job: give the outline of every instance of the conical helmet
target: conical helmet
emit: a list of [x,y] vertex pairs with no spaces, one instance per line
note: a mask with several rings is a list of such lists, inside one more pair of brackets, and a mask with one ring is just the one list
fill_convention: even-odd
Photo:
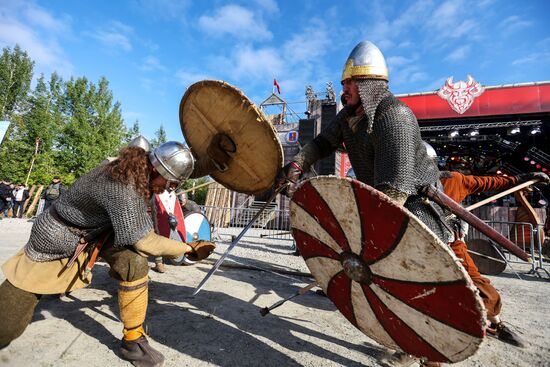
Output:
[[388,71],[384,57],[380,50],[371,41],[362,41],[353,49],[345,64],[342,75],[342,82],[347,79],[352,78],[379,79],[388,81]]
[[173,141],[169,141],[154,149],[149,155],[150,162],[154,167],[166,180],[171,181],[180,182],[188,178],[194,170],[194,159],[189,149],[184,145],[178,142]]
[[430,144],[423,140],[422,142],[426,149],[427,155],[429,158],[435,161],[436,161],[438,157],[437,153],[433,147]]
[[133,139],[129,142],[128,147],[137,147],[141,148],[145,150],[145,152],[150,152],[151,148],[149,141],[143,136],[142,135],[138,135]]

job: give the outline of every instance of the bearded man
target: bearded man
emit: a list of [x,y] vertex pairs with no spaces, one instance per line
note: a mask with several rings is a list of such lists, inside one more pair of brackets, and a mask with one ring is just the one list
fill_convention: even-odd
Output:
[[[155,234],[146,203],[153,193],[160,193],[172,182],[180,182],[188,177],[207,174],[215,165],[210,156],[199,160],[195,166],[190,150],[178,142],[167,142],[149,153],[139,146],[130,146],[121,150],[118,158],[107,164],[103,164],[77,180],[73,186],[46,211],[41,214],[33,225],[30,238],[24,248],[6,262],[2,268],[7,279],[0,286],[0,348],[4,347],[24,332],[42,295],[66,293],[90,285],[92,273],[84,271],[88,261],[93,261],[92,252],[99,239],[103,240],[99,254],[110,266],[109,275],[119,283],[118,298],[121,320],[124,326],[120,353],[126,359],[138,366],[161,366],[164,361],[163,355],[149,345],[143,328],[148,300],[148,256],[178,257],[184,254],[198,260],[208,256],[213,248],[203,243],[196,247]],[[219,147],[211,147],[220,156],[229,156],[217,151]]]
[[383,55],[375,45],[368,41],[363,41],[353,49],[344,67],[341,82],[343,86],[342,100],[345,105],[332,122],[312,141],[304,146],[289,164],[284,167],[280,179],[292,182],[287,191],[290,196],[296,189],[295,183],[316,161],[329,155],[344,144],[357,179],[388,195],[391,199],[407,208],[421,220],[445,243],[450,239],[451,233],[439,219],[443,214],[441,207],[434,203],[427,204],[418,191],[425,185],[438,185],[439,171],[433,161],[428,158],[420,136],[420,130],[416,119],[411,110],[388,90],[388,72]]

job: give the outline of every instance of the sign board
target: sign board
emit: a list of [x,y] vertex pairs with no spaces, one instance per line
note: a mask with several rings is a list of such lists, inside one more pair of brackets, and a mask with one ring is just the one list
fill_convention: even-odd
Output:
[[0,121],[0,144],[1,144],[6,133],[10,124],[10,121]]

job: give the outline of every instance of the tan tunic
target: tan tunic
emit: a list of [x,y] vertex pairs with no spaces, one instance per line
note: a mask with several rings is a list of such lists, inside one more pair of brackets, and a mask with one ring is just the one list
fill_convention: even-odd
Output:
[[7,279],[15,286],[26,291],[37,294],[58,294],[73,291],[87,286],[91,283],[92,277],[91,271],[85,280],[81,279],[80,275],[85,266],[85,261],[89,252],[83,251],[69,269],[63,269],[70,259],[66,258],[52,261],[40,262],[33,261],[25,255],[24,249],[22,249],[2,265],[2,269]]

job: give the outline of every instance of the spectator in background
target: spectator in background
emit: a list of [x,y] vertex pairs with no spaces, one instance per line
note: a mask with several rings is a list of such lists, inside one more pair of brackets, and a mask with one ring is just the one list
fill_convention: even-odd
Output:
[[[8,198],[11,198],[11,191],[10,186],[11,182],[8,180],[3,180],[0,184],[0,213],[4,213],[4,217],[7,217],[7,212],[9,208],[8,203],[9,202]],[[2,218],[1,216],[0,219]]]
[[14,195],[13,197],[14,184],[8,181],[7,180],[6,186],[4,191],[4,195],[5,205],[3,209],[3,217],[7,219],[10,215],[10,209],[12,209],[14,204]]
[[193,201],[188,199],[187,193],[186,192],[182,190],[183,191],[178,190],[177,192],[177,196],[183,212],[185,216],[185,214],[195,212],[201,212],[200,206]]
[[54,201],[58,199],[62,195],[63,195],[66,190],[65,186],[61,182],[60,176],[54,176],[50,185],[46,189],[42,197],[45,201],[43,211],[46,211]]
[[29,196],[29,192],[27,188],[22,184],[18,184],[13,192],[15,203],[13,209],[13,216],[18,218],[22,218],[24,209],[24,205]]

